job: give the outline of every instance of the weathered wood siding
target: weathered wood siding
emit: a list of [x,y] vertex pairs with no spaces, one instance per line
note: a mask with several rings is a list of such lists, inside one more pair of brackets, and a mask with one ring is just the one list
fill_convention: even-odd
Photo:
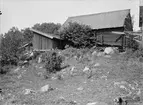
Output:
[[123,40],[121,35],[119,35],[111,33],[103,33],[98,35],[97,36],[97,41],[102,44],[107,45],[113,45],[118,46],[122,46],[122,40]]
[[130,14],[129,13],[126,17],[126,19],[124,21],[124,26],[122,27],[109,28],[105,29],[101,29],[97,30],[97,41],[98,41],[100,45],[106,45],[117,46],[126,47],[128,42],[130,41],[124,36],[126,35],[120,34],[115,34],[111,32],[120,32],[129,31],[133,31],[133,28]]
[[[40,35],[35,33],[34,32],[33,45],[33,49],[36,50],[43,50],[52,49],[53,47],[54,40],[51,39]],[[56,46],[56,45],[55,44],[55,46]]]

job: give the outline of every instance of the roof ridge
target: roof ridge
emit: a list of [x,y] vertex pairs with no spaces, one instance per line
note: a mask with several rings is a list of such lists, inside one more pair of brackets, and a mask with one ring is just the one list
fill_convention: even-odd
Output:
[[111,13],[123,11],[127,11],[128,10],[130,13],[130,9],[123,9],[123,10],[110,11],[97,13],[91,14],[82,15],[74,16],[67,17],[70,18],[80,17],[89,16],[96,15],[108,13]]

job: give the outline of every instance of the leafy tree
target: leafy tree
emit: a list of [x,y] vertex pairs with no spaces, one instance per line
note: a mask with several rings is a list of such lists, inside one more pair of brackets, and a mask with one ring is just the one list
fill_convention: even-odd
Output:
[[27,43],[32,42],[33,34],[31,30],[29,29],[31,28],[26,28],[20,31],[23,33],[24,40],[24,43]]
[[44,23],[40,24],[39,23],[35,24],[32,28],[43,32],[48,33],[54,34],[58,33],[58,31],[61,26],[61,24],[48,23]]
[[11,64],[14,65],[12,64],[16,65],[18,60],[19,52],[20,54],[19,48],[23,42],[23,36],[21,32],[22,31],[17,30],[19,29],[14,27],[12,28],[5,34],[4,33],[4,37],[2,37],[1,44],[1,51],[0,49],[1,61],[0,59],[1,66],[3,66]]
[[82,47],[86,47],[93,46],[95,44],[95,40],[94,35],[92,32],[90,27],[86,25],[75,23],[69,23],[69,24],[68,26],[63,28],[61,32],[60,30],[60,35],[63,40],[66,40],[73,43],[73,46],[78,48]]

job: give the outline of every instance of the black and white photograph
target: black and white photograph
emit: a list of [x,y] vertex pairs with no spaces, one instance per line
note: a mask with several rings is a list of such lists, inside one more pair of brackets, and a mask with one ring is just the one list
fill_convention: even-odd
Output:
[[0,0],[0,105],[143,105],[143,0]]

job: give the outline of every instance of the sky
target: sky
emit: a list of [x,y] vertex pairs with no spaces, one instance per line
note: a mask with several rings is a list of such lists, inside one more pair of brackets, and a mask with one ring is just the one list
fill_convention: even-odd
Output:
[[[127,9],[131,9],[132,15],[134,15],[134,19],[137,21],[138,21],[138,8],[139,0],[0,0],[0,11],[2,11],[2,15],[0,15],[0,33],[6,33],[9,29],[13,27],[13,26],[19,28],[19,29],[23,29],[28,27],[32,27],[34,24],[39,23],[50,22],[59,23],[63,24],[66,20],[68,17],[73,16],[90,14],[119,10]],[[138,30],[138,22],[136,22],[136,26],[135,29]]]

